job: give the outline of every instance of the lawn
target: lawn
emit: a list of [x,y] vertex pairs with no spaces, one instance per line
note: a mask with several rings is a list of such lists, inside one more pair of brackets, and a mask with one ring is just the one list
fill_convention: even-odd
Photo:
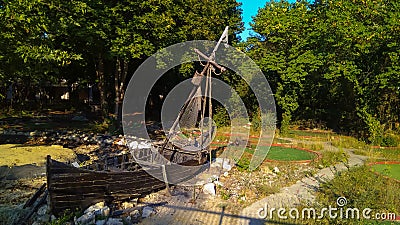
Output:
[[400,180],[400,164],[375,164],[373,165],[372,166],[373,170],[382,174],[386,176],[388,176],[395,179]]
[[293,148],[284,147],[276,146],[272,146],[269,151],[267,157],[267,159],[275,160],[280,161],[291,161],[306,160],[310,160],[314,158],[315,158],[315,154],[314,154],[310,152],[297,149]]
[[72,160],[75,156],[74,152],[70,149],[64,148],[61,146],[54,145],[50,146],[30,146],[15,144],[2,144],[0,147],[0,166],[17,166],[29,164],[45,165],[45,160],[47,155],[51,155],[53,159],[65,161]]

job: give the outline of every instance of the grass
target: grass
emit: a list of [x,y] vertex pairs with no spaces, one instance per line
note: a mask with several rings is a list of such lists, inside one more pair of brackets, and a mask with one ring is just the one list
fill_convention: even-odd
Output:
[[380,173],[384,175],[395,179],[400,180],[400,164],[374,164],[376,165],[372,165],[373,170]]
[[[289,161],[310,160],[315,159],[316,155],[310,152],[293,148],[277,146],[271,146],[268,153],[266,158],[271,160],[282,161]],[[242,156],[238,162],[235,164],[238,166],[238,170],[241,171],[247,170],[254,152],[254,145],[253,148],[245,148],[245,150]],[[258,148],[263,148],[263,146],[259,146]]]
[[4,144],[0,146],[0,166],[19,166],[34,163],[38,165],[45,165],[46,155],[51,155],[55,159],[65,161],[72,159],[76,156],[73,151],[69,149],[64,148],[61,146],[56,145],[48,146],[30,146],[15,144]]
[[348,155],[344,150],[340,149],[339,151],[331,151],[327,150],[321,151],[322,155],[322,158],[318,161],[313,163],[316,167],[323,168],[328,167],[334,165],[338,163],[347,163],[348,161]]
[[337,136],[339,137],[334,137],[331,141],[332,145],[339,148],[343,148],[362,149],[367,149],[371,147],[364,142],[360,141],[357,139],[353,137],[345,136]]
[[[377,213],[395,213],[397,216],[400,211],[400,198],[398,198],[400,191],[400,183],[393,180],[387,179],[372,172],[367,166],[354,167],[348,170],[336,174],[335,178],[329,181],[323,182],[318,190],[315,203],[311,205],[304,204],[298,207],[298,212],[305,208],[314,208],[317,214],[321,212],[322,208],[334,207],[338,209],[342,208],[344,212],[348,209],[352,208],[356,208],[360,210],[360,219],[344,218],[329,218],[327,211],[322,219],[297,219],[299,220],[290,219],[284,220],[276,218],[269,221],[275,224],[309,224],[313,225],[326,224],[347,224],[351,225],[366,224],[375,224],[379,225],[390,224],[399,224],[392,221],[381,221],[370,219],[363,219],[362,211],[367,208],[372,209],[369,215],[373,216]],[[346,205],[342,207],[338,207],[336,202],[339,197],[345,197],[347,201]]]
[[[344,197],[347,199],[347,203],[346,207],[355,207],[359,209],[370,208],[375,212],[398,213],[400,212],[400,198],[398,198],[400,191],[400,183],[390,179],[387,179],[372,172],[368,166],[353,167],[350,170],[339,173],[337,175],[334,179],[321,185],[320,191],[317,196],[318,205],[322,206],[335,205],[336,201],[338,197]],[[359,224],[360,220],[350,224]],[[324,222],[334,223],[334,220]]]
[[267,157],[267,159],[275,160],[280,161],[291,161],[306,160],[310,160],[314,158],[315,158],[315,154],[314,154],[310,152],[297,149],[293,148],[284,147],[276,146],[272,146],[269,151]]

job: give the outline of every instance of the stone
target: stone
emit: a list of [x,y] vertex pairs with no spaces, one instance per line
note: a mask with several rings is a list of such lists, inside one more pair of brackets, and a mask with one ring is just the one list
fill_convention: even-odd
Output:
[[128,215],[132,216],[130,217],[136,219],[140,217],[140,213],[139,210],[135,210],[129,213],[131,214]]
[[38,222],[44,222],[45,223],[50,221],[50,215],[46,214],[44,215],[38,216],[37,219]]
[[151,144],[149,144],[145,142],[141,142],[137,147],[139,149],[146,149],[151,148]]
[[220,186],[223,187],[224,186],[222,182],[218,181],[214,181],[214,183],[216,186]]
[[90,212],[94,213],[93,212],[100,210],[105,207],[105,203],[103,202],[99,202],[87,208],[84,212],[85,214]]
[[106,221],[104,220],[100,220],[96,221],[95,225],[106,225]]
[[80,217],[76,219],[76,216],[74,219],[75,224],[83,225],[88,224],[94,224],[95,222],[95,214],[93,212],[89,212],[87,213],[86,213]]
[[224,172],[223,176],[226,177],[230,174],[228,172]]
[[109,225],[124,225],[124,224],[121,218],[109,218],[106,224]]
[[204,185],[203,187],[203,191],[205,194],[209,194],[213,196],[215,196],[216,195],[215,184],[213,183],[208,183]]
[[148,206],[145,206],[142,211],[142,218],[146,218],[150,216],[154,213],[155,213],[153,208]]
[[229,161],[225,161],[223,164],[223,166],[222,166],[224,170],[230,171],[232,168],[232,167],[229,163]]
[[46,214],[47,214],[48,210],[48,206],[46,205],[41,206],[37,211],[37,214],[40,216],[42,216]]
[[222,164],[224,162],[224,158],[216,158],[215,161],[217,163]]
[[124,209],[133,208],[134,206],[134,204],[130,202],[123,202],[122,205],[123,210]]
[[274,173],[279,173],[280,171],[278,167],[274,167],[273,170]]
[[79,163],[75,162],[74,161],[71,165],[77,168],[81,167],[80,166]]

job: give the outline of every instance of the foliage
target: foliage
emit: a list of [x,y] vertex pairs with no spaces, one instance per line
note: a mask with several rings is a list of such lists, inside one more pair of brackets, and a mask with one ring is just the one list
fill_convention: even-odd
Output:
[[360,149],[367,149],[369,146],[364,142],[358,140],[357,138],[345,136],[338,136],[331,140],[332,145],[339,148],[343,148]]
[[228,112],[223,108],[222,107],[218,107],[217,109],[216,107],[215,113],[213,115],[213,119],[218,127],[226,127],[230,125],[230,121]]
[[380,145],[380,146],[385,147],[397,147],[400,143],[395,137],[387,135],[388,136],[383,137],[382,141]]
[[284,1],[277,2],[273,1],[267,3],[264,8],[260,9],[252,24],[253,30],[257,33],[248,43],[248,53],[260,66],[274,90],[281,117],[281,133],[286,133],[290,121],[314,119],[326,122],[328,127],[354,133],[373,143],[379,143],[382,139],[384,131],[393,128],[393,124],[399,121],[399,98],[400,87],[399,64],[400,48],[398,44],[400,39],[399,28],[400,3],[396,1],[373,0],[359,1],[341,0],[337,1],[323,0],[311,4],[305,1],[298,1],[291,3]]
[[[241,13],[240,4],[234,0],[188,1],[179,0],[157,1],[152,0],[148,1],[129,0],[119,1],[96,0],[84,1],[35,0],[31,1],[0,1],[0,27],[2,31],[0,35],[0,80],[2,84],[17,82],[32,87],[57,83],[58,79],[66,79],[69,85],[77,81],[80,85],[93,84],[98,84],[100,92],[100,101],[104,116],[113,110],[112,103],[115,103],[115,115],[118,112],[129,75],[138,67],[143,60],[161,48],[183,41],[198,39],[216,40],[222,32],[225,26],[230,26],[230,39],[233,43],[237,41],[236,34],[242,30]],[[19,101],[23,102],[26,96],[18,96]]]
[[[370,171],[370,168],[366,166],[360,166],[341,173],[332,180],[321,185],[321,188],[317,197],[318,205],[324,207],[335,204],[338,197],[344,197],[347,199],[347,203],[346,207],[357,207],[358,209],[371,208],[375,212],[389,212],[397,214],[400,210],[400,201],[398,197],[400,184],[392,179],[387,179]],[[326,217],[325,220],[329,220],[330,223],[336,222]],[[359,223],[361,221],[355,221]]]
[[315,161],[314,163],[316,166],[321,167],[322,165],[323,168],[335,165],[338,163],[343,163],[347,164],[348,162],[348,154],[342,150],[336,151],[332,151],[326,150],[321,152],[322,153],[322,157],[319,161]]

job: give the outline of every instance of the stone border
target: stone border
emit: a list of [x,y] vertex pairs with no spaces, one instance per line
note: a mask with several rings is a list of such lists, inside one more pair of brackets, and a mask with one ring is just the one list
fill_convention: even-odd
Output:
[[395,181],[396,182],[400,183],[400,180],[394,178],[372,170],[372,166],[375,165],[389,165],[400,164],[400,161],[379,161],[377,162],[373,162],[366,164],[370,167],[369,170],[374,173],[387,179],[390,179]]

